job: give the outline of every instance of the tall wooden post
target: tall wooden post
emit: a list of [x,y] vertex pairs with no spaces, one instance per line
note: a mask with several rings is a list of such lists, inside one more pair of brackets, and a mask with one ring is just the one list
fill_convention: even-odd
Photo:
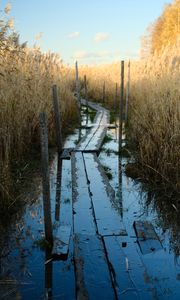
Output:
[[39,115],[41,134],[41,148],[42,164],[42,168],[43,188],[43,200],[44,216],[45,236],[46,240],[50,243],[52,244],[53,240],[52,229],[51,215],[50,194],[49,172],[49,163],[48,142],[48,132],[46,116],[44,112],[41,112]]
[[58,95],[57,86],[55,85],[54,84],[52,88],[53,96],[53,104],[54,112],[55,122],[56,140],[57,145],[58,149],[58,152],[61,153],[62,151],[62,140],[61,123],[61,109]]
[[128,67],[127,81],[126,90],[126,100],[125,115],[125,121],[127,124],[128,114],[128,107],[129,103],[130,87],[130,62],[129,60]]
[[79,77],[78,70],[78,64],[77,60],[75,64],[76,74],[76,92],[77,100],[78,112],[79,124],[81,128],[81,106],[80,91]]
[[123,108],[124,92],[124,61],[121,61],[121,85],[120,102],[119,119],[119,153],[121,152],[122,144],[122,136],[123,120]]

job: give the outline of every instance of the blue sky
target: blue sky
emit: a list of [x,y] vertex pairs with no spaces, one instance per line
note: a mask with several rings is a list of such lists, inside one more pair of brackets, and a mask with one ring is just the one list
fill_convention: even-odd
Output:
[[[42,51],[50,51],[59,53],[64,62],[71,64],[77,59],[81,63],[104,63],[124,59],[137,59],[140,51],[140,38],[145,33],[146,29],[162,12],[165,4],[173,2],[170,0],[77,0],[11,0],[12,9],[10,15],[14,18],[15,28],[19,33],[21,37],[21,41],[27,41],[30,46],[36,44],[40,45]],[[0,2],[1,11],[8,1],[2,0]],[[42,32],[41,38],[37,41],[36,38]]]

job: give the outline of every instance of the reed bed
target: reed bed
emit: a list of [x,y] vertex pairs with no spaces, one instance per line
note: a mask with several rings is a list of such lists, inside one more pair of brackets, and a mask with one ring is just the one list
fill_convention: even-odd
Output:
[[55,54],[48,53],[44,54],[37,48],[33,49],[19,47],[6,44],[6,47],[0,46],[0,87],[1,85],[0,94],[0,201],[1,207],[9,205],[14,199],[13,191],[12,187],[14,183],[12,179],[12,170],[14,163],[20,162],[29,152],[39,144],[39,112],[46,111],[48,122],[50,143],[52,143],[52,138],[54,135],[54,126],[52,100],[52,84],[58,84],[61,102],[62,120],[62,128],[67,128],[71,122],[75,122],[76,114],[75,101],[73,91],[73,74],[71,70],[64,65],[59,57]]
[[[136,161],[144,172],[144,178],[157,182],[163,182],[165,188],[170,186],[172,190],[179,191],[180,189],[180,103],[180,87],[179,83],[180,73],[180,60],[178,43],[172,47],[165,47],[162,53],[152,55],[145,59],[131,62],[130,101],[129,107],[128,136],[130,141],[133,146]],[[106,82],[107,95],[106,100],[112,107],[114,102],[115,83],[120,81],[120,63],[113,63],[115,64],[92,67],[81,67],[82,75],[86,73],[88,80],[89,96],[98,100],[102,100],[102,89],[104,81]],[[127,67],[128,61],[125,64],[125,87],[127,83]]]

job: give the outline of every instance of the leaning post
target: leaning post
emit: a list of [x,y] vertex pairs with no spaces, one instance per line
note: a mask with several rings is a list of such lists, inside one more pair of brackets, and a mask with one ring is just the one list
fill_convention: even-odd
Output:
[[62,151],[62,139],[61,122],[61,109],[58,94],[57,85],[53,85],[52,89],[53,95],[53,104],[54,112],[55,122],[56,140],[58,151],[60,154]]
[[47,125],[46,114],[42,111],[39,115],[40,124],[41,136],[41,149],[42,165],[42,169],[43,189],[43,199],[44,219],[45,233],[45,237],[48,242],[52,244],[53,242],[52,227],[51,214],[50,193],[49,172],[49,163],[48,142],[48,130]]
[[119,153],[121,152],[122,144],[122,136],[123,120],[123,108],[124,92],[124,61],[121,61],[121,84],[120,101],[119,118]]

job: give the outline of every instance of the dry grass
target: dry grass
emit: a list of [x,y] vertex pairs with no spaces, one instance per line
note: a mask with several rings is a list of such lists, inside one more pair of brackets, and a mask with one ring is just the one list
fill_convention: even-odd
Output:
[[[180,166],[180,87],[179,83],[180,73],[180,58],[178,55],[178,44],[170,48],[165,48],[163,53],[153,55],[143,60],[131,62],[131,95],[130,99],[129,134],[131,141],[136,147],[136,159],[144,168],[146,173],[146,177],[153,179],[155,181],[163,181],[165,185],[169,185],[176,190],[180,190],[180,178],[179,174]],[[88,79],[89,93],[90,97],[100,100],[102,99],[102,88],[104,80],[108,90],[107,101],[113,105],[115,89],[115,83],[120,81],[120,63],[115,63],[110,65],[91,67],[85,67],[81,68],[82,75],[86,74]],[[125,81],[128,76],[125,72]],[[124,69],[127,69],[127,61]]]
[[[53,84],[57,84],[59,88],[62,111],[62,125],[64,129],[70,120],[75,120],[76,111],[75,108],[75,101],[72,90],[72,74],[71,70],[65,67],[57,55],[49,53],[45,54],[41,53],[39,49],[33,49],[14,47],[7,44],[6,47],[0,47],[0,66],[1,70],[0,75],[0,106],[0,169],[0,195],[2,199],[9,194],[9,189],[12,184],[11,179],[11,169],[14,161],[20,161],[24,155],[28,153],[35,143],[39,143],[39,122],[38,117],[40,111],[46,111],[48,120],[50,143],[52,139],[54,123],[53,119],[52,96],[52,92],[51,88]],[[8,201],[12,201],[11,196]]]

